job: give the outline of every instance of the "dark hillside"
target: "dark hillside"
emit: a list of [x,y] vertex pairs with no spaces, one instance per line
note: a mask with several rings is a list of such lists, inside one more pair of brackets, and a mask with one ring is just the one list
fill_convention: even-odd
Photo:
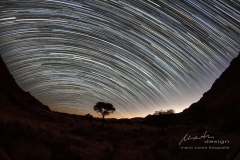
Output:
[[191,121],[194,123],[210,123],[215,124],[222,125],[228,128],[227,130],[229,131],[233,128],[239,130],[240,126],[240,119],[239,121],[240,113],[240,54],[238,57],[234,58],[230,64],[230,65],[213,84],[210,90],[204,93],[202,98],[197,102],[193,104],[188,108],[183,111],[180,115],[183,115],[187,121]]
[[6,107],[10,105],[8,104],[12,104],[10,106],[13,107],[25,110],[33,107],[40,108],[44,110],[50,111],[49,107],[43,104],[32,96],[30,93],[24,91],[18,86],[13,77],[8,70],[8,69],[1,57],[0,55],[0,58],[0,101],[1,107]]
[[209,108],[214,108],[219,107],[225,105],[230,105],[230,103],[233,108],[237,104],[239,108],[240,102],[240,55],[237,55],[239,56],[234,59],[233,59],[230,65],[214,83],[209,91],[206,92],[203,96],[197,103],[206,105],[208,109]]

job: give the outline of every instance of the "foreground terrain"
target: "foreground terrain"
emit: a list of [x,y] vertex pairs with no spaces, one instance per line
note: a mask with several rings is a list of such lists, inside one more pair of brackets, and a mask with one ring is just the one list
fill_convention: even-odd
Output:
[[[102,129],[101,122],[82,119],[82,117],[72,117],[69,115],[62,115],[58,113],[51,113],[43,112],[40,119],[33,115],[22,111],[13,111],[19,112],[16,117],[1,116],[0,123],[0,139],[1,149],[12,159],[80,159],[140,159],[215,159],[233,159],[239,153],[240,133],[224,133],[218,132],[217,128],[213,128],[204,124],[196,125],[179,125],[167,128],[164,135],[158,128],[150,127],[140,124],[133,124],[109,123]],[[204,143],[204,139],[184,141],[179,145],[180,142],[187,133],[192,136],[203,136],[206,131],[208,135],[213,136],[218,140],[228,140],[229,142],[209,144]],[[223,147],[219,148],[209,149],[209,147]],[[207,147],[207,149],[199,149],[199,147]],[[183,147],[188,147],[188,149],[183,149]],[[44,117],[45,113],[49,115]]]

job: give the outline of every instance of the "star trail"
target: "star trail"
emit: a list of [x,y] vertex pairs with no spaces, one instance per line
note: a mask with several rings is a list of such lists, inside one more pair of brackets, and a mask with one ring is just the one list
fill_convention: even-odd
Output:
[[204,92],[208,91],[213,83],[228,66],[233,58],[237,56],[240,49],[240,4],[238,0],[226,1],[205,0],[207,1],[181,0],[131,0],[125,1],[117,0],[107,1],[53,0],[6,1],[0,0],[0,54],[19,86],[30,93],[53,110],[78,114],[85,114],[90,113],[94,115],[93,106],[99,101],[112,103],[116,110],[112,117],[124,117],[145,116],[161,109],[168,109],[172,108],[179,112],[188,107],[192,103],[198,101]]

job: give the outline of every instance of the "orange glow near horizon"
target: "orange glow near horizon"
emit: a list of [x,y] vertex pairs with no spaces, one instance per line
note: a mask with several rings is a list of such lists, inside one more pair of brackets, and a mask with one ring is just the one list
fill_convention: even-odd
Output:
[[[194,102],[186,102],[181,104],[175,105],[174,106],[176,107],[162,107],[157,110],[153,110],[152,107],[150,111],[149,109],[149,112],[145,112],[145,114],[133,114],[129,116],[124,116],[124,117],[120,114],[118,112],[114,112],[114,113],[107,116],[105,117],[108,118],[114,118],[118,119],[125,118],[144,117],[145,117],[150,114],[152,114],[156,111],[163,110],[174,109],[175,111],[175,113],[179,113],[183,111],[183,110],[187,108],[193,103],[197,102],[197,97],[196,99],[195,97]],[[53,111],[55,111],[65,113],[79,115],[85,116],[84,115],[88,114],[88,113],[79,111],[80,110],[69,108],[51,107],[49,108]],[[94,116],[95,117],[100,117],[93,109],[91,113],[90,111],[90,114]],[[117,108],[116,109],[117,111]]]

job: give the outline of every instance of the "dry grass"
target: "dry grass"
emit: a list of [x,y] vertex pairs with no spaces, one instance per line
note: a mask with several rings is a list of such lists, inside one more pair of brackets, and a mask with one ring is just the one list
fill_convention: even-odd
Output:
[[[218,130],[205,125],[189,126],[182,125],[166,128],[166,134],[162,134],[162,131],[156,128],[151,127],[139,124],[113,124],[109,123],[105,128],[102,128],[100,122],[89,121],[72,117],[64,117],[62,114],[59,118],[57,113],[51,114],[52,118],[34,119],[29,120],[30,115],[23,117],[25,116],[18,116],[21,117],[16,119],[6,118],[0,118],[0,148],[2,148],[10,158],[14,160],[42,159],[49,160],[54,159],[62,160],[66,159],[73,160],[77,159],[88,160],[94,160],[98,159],[103,160],[125,160],[132,159],[130,160],[172,159],[210,159],[215,157],[220,160],[229,157],[235,157],[240,151],[239,145],[240,143],[240,133],[225,134],[216,131]],[[193,135],[197,135],[201,136],[206,130],[218,138],[227,139],[231,142],[228,146],[232,147],[228,150],[186,150],[180,149],[179,142],[186,133]],[[197,146],[202,145],[202,141],[193,141],[184,143],[185,147],[186,145]],[[64,119],[60,122],[58,119]]]

